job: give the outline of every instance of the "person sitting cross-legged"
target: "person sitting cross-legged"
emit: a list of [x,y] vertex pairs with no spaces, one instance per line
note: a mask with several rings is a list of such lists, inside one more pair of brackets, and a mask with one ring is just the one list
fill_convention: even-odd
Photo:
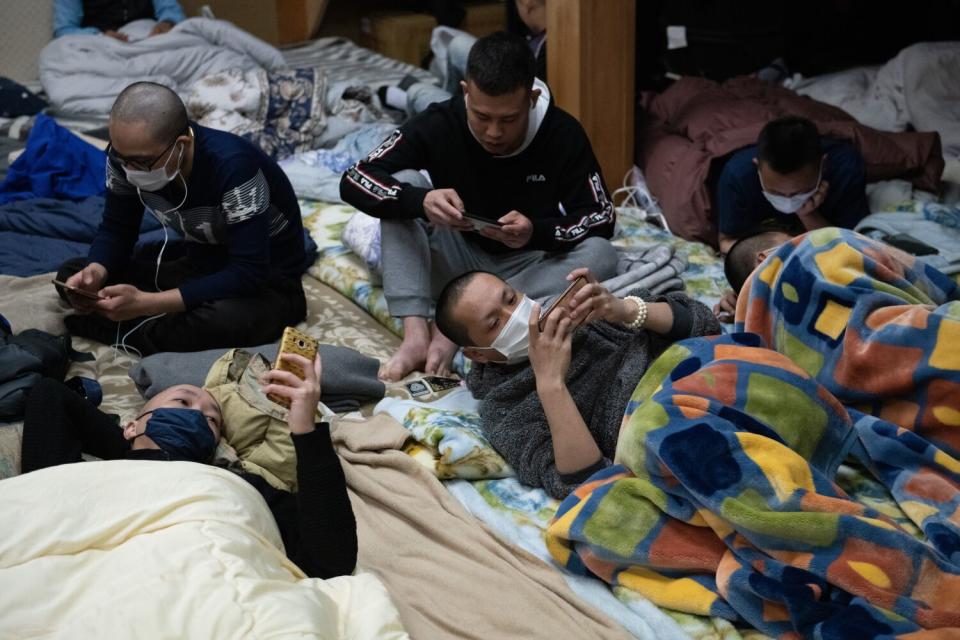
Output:
[[421,367],[430,374],[447,372],[456,347],[428,324],[436,297],[446,280],[477,268],[496,273],[537,300],[559,292],[556,287],[573,267],[586,266],[602,281],[615,275],[618,256],[608,240],[614,232],[615,214],[587,135],[577,120],[552,104],[545,84],[535,83],[535,57],[522,36],[496,32],[477,41],[470,51],[462,94],[431,107],[411,119],[342,176],[340,188],[344,201],[381,220],[381,233],[384,292],[391,315],[403,319],[404,341],[380,374],[394,381]]
[[[307,306],[300,278],[311,262],[298,203],[290,182],[277,163],[247,141],[233,134],[210,129],[189,121],[182,99],[168,87],[150,82],[137,82],[122,90],[110,113],[106,177],[107,195],[103,219],[85,259],[73,259],[63,264],[56,277],[69,287],[57,287],[59,293],[78,313],[64,319],[70,333],[111,344],[118,340],[144,356],[163,351],[189,351],[259,345],[275,341],[286,327],[304,319]],[[168,231],[183,236],[186,255],[170,261],[151,257],[133,258],[133,251],[146,207]],[[81,296],[73,288],[101,298],[96,300]]]

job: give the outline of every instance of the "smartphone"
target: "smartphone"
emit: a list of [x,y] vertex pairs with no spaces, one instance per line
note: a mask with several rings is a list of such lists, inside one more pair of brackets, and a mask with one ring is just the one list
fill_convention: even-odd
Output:
[[64,282],[56,279],[52,279],[51,282],[56,285],[61,287],[72,294],[95,301],[106,299],[98,294],[84,290],[68,285]]
[[497,221],[464,214],[463,217],[466,221],[470,222],[473,226],[473,231],[480,231],[485,228],[490,227],[500,228],[504,225]]
[[461,386],[461,380],[456,378],[452,378],[437,376],[425,376],[424,379],[435,392],[455,388]]
[[[566,307],[572,298],[587,282],[585,276],[578,276],[567,288],[563,293],[554,300],[546,310],[542,313],[538,323],[538,328],[542,331],[544,327],[547,317],[558,308],[562,306]],[[584,321],[585,318],[580,318],[578,322],[574,326],[574,328]]]
[[[312,363],[316,357],[318,349],[318,340],[292,327],[286,327],[282,335],[274,368],[279,370],[291,372],[301,379],[305,379],[305,373],[299,364],[288,362],[282,358],[282,354],[296,354],[302,356]],[[288,408],[290,404],[289,399],[273,394],[268,394],[268,398],[274,402]]]

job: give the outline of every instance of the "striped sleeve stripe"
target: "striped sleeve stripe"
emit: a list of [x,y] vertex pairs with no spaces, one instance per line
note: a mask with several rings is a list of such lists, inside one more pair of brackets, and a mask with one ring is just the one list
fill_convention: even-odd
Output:
[[578,240],[588,233],[591,228],[612,223],[614,210],[611,202],[607,197],[598,173],[594,172],[587,177],[595,202],[599,205],[599,209],[584,216],[574,223],[569,225],[556,225],[554,234],[557,241],[564,242],[573,242]]
[[359,163],[349,168],[346,175],[348,181],[372,198],[379,201],[388,200],[396,200],[400,192],[400,187],[396,185],[392,186],[388,186],[378,181],[372,176],[362,171],[359,167]]

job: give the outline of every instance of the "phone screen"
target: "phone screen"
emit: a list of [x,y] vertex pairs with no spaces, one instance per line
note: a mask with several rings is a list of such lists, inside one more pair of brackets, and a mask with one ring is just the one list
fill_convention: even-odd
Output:
[[539,330],[543,330],[545,321],[550,314],[561,305],[566,306],[568,302],[587,282],[585,277],[579,275],[567,288],[560,296],[556,298],[541,316],[538,324]]

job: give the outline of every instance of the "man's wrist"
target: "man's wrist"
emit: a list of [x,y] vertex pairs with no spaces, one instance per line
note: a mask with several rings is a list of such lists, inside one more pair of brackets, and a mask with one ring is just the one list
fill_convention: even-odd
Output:
[[536,376],[536,386],[538,394],[542,399],[548,397],[556,397],[568,392],[566,385],[563,379],[557,376],[540,377]]

